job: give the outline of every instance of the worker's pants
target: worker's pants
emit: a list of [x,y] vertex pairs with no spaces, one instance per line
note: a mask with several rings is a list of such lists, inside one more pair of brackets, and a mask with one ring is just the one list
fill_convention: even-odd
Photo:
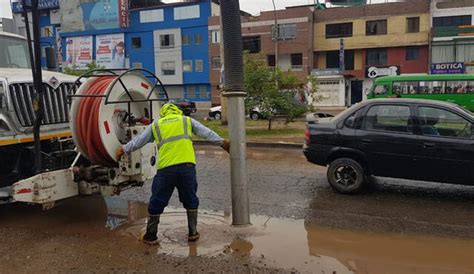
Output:
[[177,165],[171,166],[158,170],[158,171],[153,180],[152,189],[152,195],[149,202],[148,213],[151,215],[161,214],[166,206],[167,206],[175,187],[178,189],[179,199],[185,209],[197,209],[199,205],[199,200],[196,194],[197,188],[196,170],[194,164],[181,164]]

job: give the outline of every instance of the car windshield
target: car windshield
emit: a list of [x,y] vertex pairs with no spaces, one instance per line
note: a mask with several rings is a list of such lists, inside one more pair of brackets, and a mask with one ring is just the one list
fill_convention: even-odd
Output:
[[21,39],[13,37],[4,36],[0,36],[0,68],[31,68],[30,59],[27,57],[29,56],[28,51],[28,45],[26,40]]

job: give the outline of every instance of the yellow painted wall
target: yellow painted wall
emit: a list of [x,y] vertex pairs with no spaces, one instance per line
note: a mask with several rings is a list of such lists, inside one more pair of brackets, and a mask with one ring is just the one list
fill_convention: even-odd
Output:
[[[362,19],[355,19],[332,21],[328,21],[319,23],[315,23],[314,32],[314,47],[315,51],[339,50],[340,38],[325,39],[325,28],[326,24],[350,22],[353,22],[353,37],[344,37],[345,45],[345,49],[361,49],[368,48],[389,47],[421,45],[427,45],[429,40],[429,24],[430,18],[429,14],[406,14],[406,15],[371,17],[367,17]],[[366,21],[379,20],[387,19],[387,34],[370,36],[365,35],[366,29]],[[406,33],[407,17],[415,17],[420,16],[420,32],[416,33]]]
[[318,56],[318,68],[322,69],[326,68],[326,54],[324,53],[319,53]]
[[363,63],[364,65],[362,50],[355,50],[354,55],[354,68],[355,70],[359,70],[363,69]]

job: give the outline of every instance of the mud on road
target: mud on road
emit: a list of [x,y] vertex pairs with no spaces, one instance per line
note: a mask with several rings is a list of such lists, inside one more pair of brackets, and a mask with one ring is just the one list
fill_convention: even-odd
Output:
[[162,218],[159,231],[160,247],[147,247],[138,242],[137,238],[145,224],[149,185],[122,193],[119,198],[80,197],[64,201],[45,213],[38,208],[22,204],[0,206],[0,273],[25,272],[176,272],[258,272],[351,273],[474,273],[474,187],[437,184],[380,178],[359,195],[349,196],[333,193],[325,180],[325,169],[306,162],[299,150],[271,149],[249,149],[248,174],[251,193],[252,227],[237,229],[230,226],[230,187],[228,155],[213,147],[197,147],[200,206],[199,228],[202,238],[197,244],[188,245],[186,238],[186,218],[175,193],[169,208]]

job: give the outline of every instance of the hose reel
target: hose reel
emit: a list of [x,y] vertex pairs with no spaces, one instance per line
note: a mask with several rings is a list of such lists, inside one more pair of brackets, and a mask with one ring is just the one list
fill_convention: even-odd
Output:
[[118,146],[128,142],[131,134],[127,132],[127,128],[137,123],[146,125],[159,115],[160,103],[168,101],[168,96],[162,82],[150,71],[142,69],[132,69],[119,74],[120,70],[104,70],[100,69],[88,72],[77,79],[76,84],[82,83],[75,94],[70,96],[72,100],[70,112],[70,124],[73,139],[79,152],[93,164],[109,167],[118,166],[115,157],[115,152]]

